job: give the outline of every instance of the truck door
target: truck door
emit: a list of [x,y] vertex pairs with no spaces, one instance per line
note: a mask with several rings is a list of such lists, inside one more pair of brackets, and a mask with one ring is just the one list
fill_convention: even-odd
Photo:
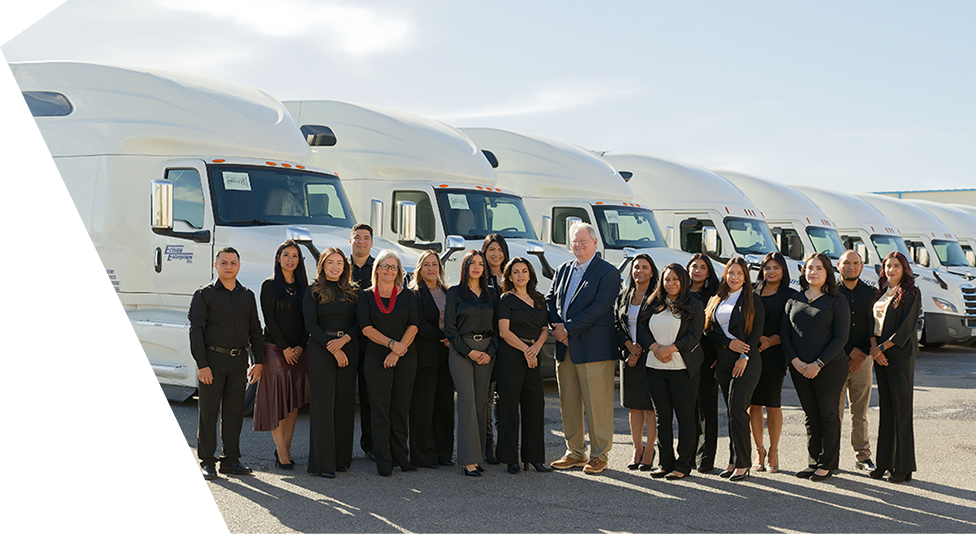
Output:
[[[166,167],[164,178],[173,182],[173,231],[176,236],[154,234],[153,257],[155,281],[159,295],[192,295],[195,290],[213,280],[213,218],[209,200],[209,192],[204,190],[206,179],[206,169],[203,161],[194,161],[190,164]],[[177,236],[184,233],[195,233],[203,230],[211,232],[206,241]]]

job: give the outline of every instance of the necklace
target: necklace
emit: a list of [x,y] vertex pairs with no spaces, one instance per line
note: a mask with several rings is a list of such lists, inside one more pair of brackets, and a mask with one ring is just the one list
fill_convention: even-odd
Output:
[[390,303],[388,307],[383,304],[379,291],[379,287],[378,285],[374,287],[374,299],[380,311],[384,314],[389,314],[394,310],[398,290],[396,285],[394,283],[390,299]]

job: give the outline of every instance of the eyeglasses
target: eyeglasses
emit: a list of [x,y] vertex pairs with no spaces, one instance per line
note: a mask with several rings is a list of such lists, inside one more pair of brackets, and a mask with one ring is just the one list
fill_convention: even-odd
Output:
[[379,265],[377,268],[382,271],[395,271],[399,269],[399,265]]

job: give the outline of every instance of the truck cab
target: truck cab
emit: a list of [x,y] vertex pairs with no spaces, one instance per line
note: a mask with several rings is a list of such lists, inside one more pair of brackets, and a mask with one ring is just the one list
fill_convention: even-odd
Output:
[[[780,252],[784,255],[801,262],[814,253],[823,253],[829,257],[836,270],[840,257],[846,250],[833,221],[810,199],[795,189],[779,182],[726,170],[715,170],[715,172],[731,182],[745,194],[760,210],[772,232]],[[866,267],[860,278],[873,287],[877,285],[878,276],[872,267]],[[797,274],[791,272],[791,280],[797,280]],[[794,288],[798,287],[798,283],[794,281]]]
[[[259,89],[176,72],[73,62],[35,62],[10,65],[44,139],[151,366],[169,399],[187,399],[197,387],[196,363],[190,355],[187,312],[194,290],[214,280],[214,251],[229,245],[240,251],[241,269],[238,280],[258,295],[262,281],[272,274],[277,246],[288,238],[301,241],[309,279],[314,278],[318,251],[334,245],[349,251],[349,233],[356,220],[337,176],[302,164],[309,147],[282,104]],[[373,250],[398,246],[379,240]]]
[[959,247],[958,252],[953,244],[947,244],[937,241],[932,242],[936,255],[941,263],[955,263],[946,267],[949,272],[964,276],[970,281],[974,280],[973,268],[976,264],[976,217],[956,207],[942,203],[920,200],[907,200],[911,203],[930,213],[942,222],[958,243]]
[[[779,250],[760,210],[733,184],[718,174],[697,166],[640,154],[612,152],[602,155],[627,181],[637,200],[651,206],[658,220],[664,227],[670,247],[690,253],[704,252],[723,265],[733,256],[741,256],[751,264],[753,281],[757,277],[759,266],[765,254]],[[798,275],[801,264],[787,255],[787,262],[793,282]]]
[[602,258],[620,268],[623,273],[633,255],[646,252],[659,268],[673,262],[685,267],[692,255],[669,248],[651,209],[636,202],[630,187],[611,165],[594,153],[570,143],[540,136],[529,135],[495,128],[461,128],[481,149],[495,157],[494,167],[499,186],[520,193],[537,230],[546,241],[565,246],[569,243],[568,232],[570,223],[577,219],[595,226],[599,232],[598,251]]
[[888,218],[898,229],[910,251],[915,262],[927,268],[932,268],[946,273],[959,275],[969,280],[976,276],[976,270],[970,266],[956,237],[945,224],[930,212],[912,202],[883,195],[862,193],[854,195],[872,205]]
[[969,343],[976,334],[976,305],[971,312],[967,308],[969,298],[976,302],[976,286],[960,277],[925,268],[914,264],[911,253],[898,230],[879,210],[856,196],[823,188],[791,184],[790,186],[807,196],[820,208],[828,211],[846,248],[859,251],[866,268],[873,268],[880,278],[882,258],[892,251],[902,252],[913,264],[912,271],[922,296],[922,310],[924,314],[924,327],[921,340],[923,344],[931,346],[947,343]]
[[[976,266],[976,234],[971,234],[972,229],[968,228],[955,231],[962,247],[971,266]],[[953,204],[948,206],[955,210],[961,211],[976,219],[976,206],[960,204]]]
[[[464,251],[481,248],[486,234],[498,233],[506,239],[511,257],[526,256],[538,271],[539,290],[548,290],[555,266],[574,258],[564,247],[543,244],[538,239],[522,199],[517,192],[499,187],[488,158],[471,139],[456,129],[436,120],[338,101],[322,100],[284,101],[303,132],[311,137],[316,131],[327,130],[335,134],[334,145],[312,145],[307,163],[336,172],[350,197],[354,211],[364,217],[370,217],[374,230],[391,232],[406,247],[434,250],[441,254],[449,284],[456,284],[460,278],[460,262]],[[411,222],[402,209],[415,209],[415,231],[405,236]]]

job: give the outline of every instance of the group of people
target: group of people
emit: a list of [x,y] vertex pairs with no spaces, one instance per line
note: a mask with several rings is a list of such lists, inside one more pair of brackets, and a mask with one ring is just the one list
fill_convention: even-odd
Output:
[[[778,447],[782,426],[781,389],[788,368],[805,414],[809,463],[796,476],[824,481],[838,468],[844,395],[850,397],[857,468],[893,482],[910,481],[915,468],[912,423],[912,390],[920,298],[906,257],[894,252],[885,257],[877,291],[858,279],[863,265],[855,252],[846,252],[839,261],[842,283],[838,287],[830,259],[819,252],[804,261],[799,293],[790,287],[790,274],[782,254],[772,252],[764,257],[755,289],[749,280],[750,265],[740,257],[728,260],[720,279],[706,256],[697,253],[685,267],[671,262],[661,272],[646,253],[632,259],[626,283],[617,269],[597,254],[597,233],[591,225],[578,222],[569,231],[574,259],[558,267],[547,295],[539,292],[535,269],[525,257],[510,258],[504,238],[494,234],[463,256],[459,285],[447,287],[438,254],[424,251],[407,286],[399,256],[386,250],[371,258],[372,228],[361,224],[353,226],[348,259],[339,248],[327,248],[318,259],[316,276],[309,285],[301,249],[295,241],[283,242],[276,252],[273,275],[261,285],[262,335],[254,295],[235,280],[241,264],[234,248],[221,249],[214,260],[218,279],[194,293],[189,312],[191,350],[199,370],[198,456],[206,480],[220,473],[247,474],[239,449],[246,382],[257,383],[253,430],[271,432],[277,468],[293,471],[291,445],[298,409],[309,403],[309,473],[331,478],[351,467],[358,384],[362,447],[381,475],[455,465],[454,450],[463,475],[480,477],[483,461],[506,464],[508,472],[582,469],[587,475],[606,471],[613,435],[614,377],[619,361],[622,405],[628,408],[635,455],[627,468],[674,480],[715,469],[719,388],[728,410],[730,458],[721,476],[739,482],[753,470],[779,470]],[[566,452],[557,460],[545,465],[544,397],[539,353],[551,333],[555,341],[556,373]],[[876,465],[871,462],[865,416],[870,395],[872,361],[877,376],[881,408]],[[219,410],[223,457],[215,458]],[[767,451],[763,444],[764,422],[771,442]],[[672,417],[677,419],[678,436],[675,450]],[[248,347],[255,363],[248,371]],[[498,432],[492,430],[492,405]]]

